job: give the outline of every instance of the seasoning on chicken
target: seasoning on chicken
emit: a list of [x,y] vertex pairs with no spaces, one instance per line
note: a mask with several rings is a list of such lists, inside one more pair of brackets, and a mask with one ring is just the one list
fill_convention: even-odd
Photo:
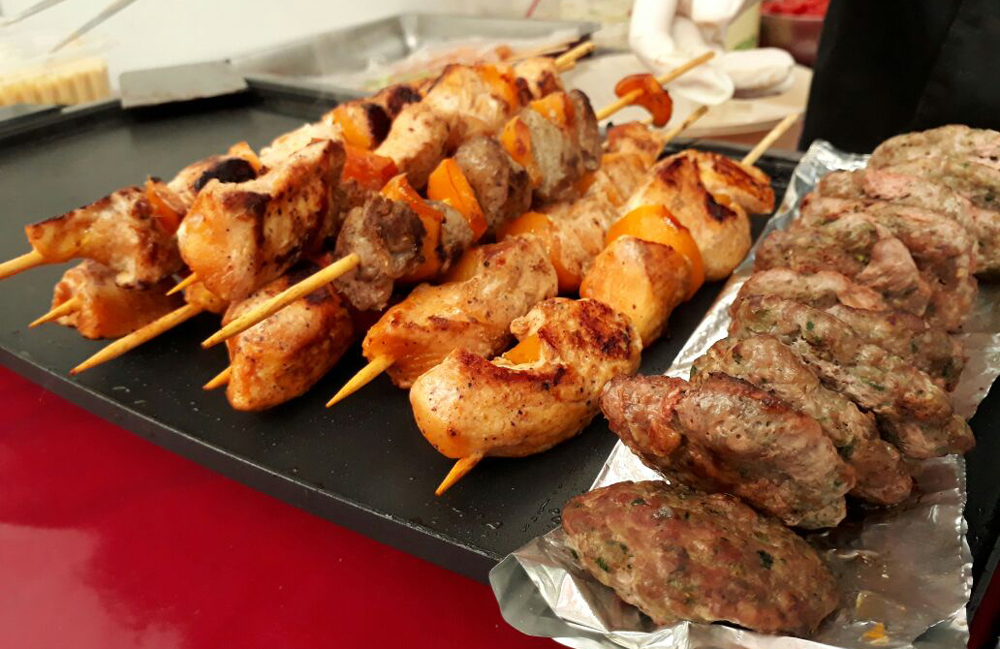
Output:
[[410,390],[410,400],[418,427],[427,440],[441,453],[449,458],[516,457],[539,453],[579,433],[598,413],[598,399],[603,385],[615,375],[635,372],[640,360],[641,343],[627,318],[597,301],[552,298],[539,303],[525,315],[513,321],[510,329],[520,344],[493,360],[461,349],[452,351],[442,362],[419,377]]
[[124,289],[115,282],[115,272],[93,260],[86,259],[64,273],[60,281],[55,285],[52,302],[53,310],[71,303],[72,310],[57,319],[58,324],[76,328],[84,337],[92,339],[115,338],[126,335],[155,320],[179,306],[180,298],[165,296],[170,283],[164,280],[145,289]]
[[772,336],[762,335],[743,339],[727,338],[715,343],[706,354],[696,360],[691,369],[691,382],[696,385],[706,381],[715,371],[746,381],[758,388],[773,395],[819,423],[825,435],[833,442],[841,456],[854,470],[857,482],[851,494],[878,504],[897,504],[910,494],[912,480],[898,450],[880,438],[874,416],[861,410],[849,399],[823,386],[818,378],[793,352]]
[[612,429],[645,464],[674,480],[705,491],[732,493],[789,524],[810,529],[836,526],[846,514],[844,495],[855,486],[854,471],[839,456],[836,448],[813,418],[801,413],[783,401],[739,379],[713,373],[697,385],[664,376],[618,377],[609,383],[599,403]]
[[865,310],[882,311],[890,309],[881,295],[872,289],[856,283],[849,278],[839,273],[831,271],[822,271],[814,273],[802,273],[786,268],[776,268],[768,270],[754,272],[741,287],[736,302],[743,298],[756,295],[774,295],[822,309],[838,304]]
[[[292,303],[285,309],[227,341],[231,369],[226,395],[233,408],[245,411],[258,411],[278,405],[305,393],[336,364],[355,338],[355,329],[350,311],[331,286],[327,285]],[[317,270],[314,264],[304,263],[255,292],[246,299],[231,305],[223,318],[227,322]]]
[[855,401],[859,406],[875,413],[883,433],[909,457],[925,458],[965,452],[976,443],[965,419],[955,414],[948,394],[936,385],[931,378],[912,364],[876,345],[867,342],[845,323],[822,311],[773,296],[753,296],[739,301],[733,308],[730,336],[770,334],[788,346],[829,386]]
[[186,263],[212,293],[231,302],[244,298],[261,285],[280,276],[298,260],[318,247],[338,230],[340,214],[335,191],[344,161],[344,146],[331,140],[321,140],[308,145],[293,154],[284,162],[267,170],[257,179],[241,183],[223,184],[214,179],[204,187],[178,230],[180,249]]
[[686,619],[698,623],[728,622],[762,633],[810,634],[836,608],[839,598],[836,580],[811,546],[772,517],[760,514],[728,494],[704,494],[686,487],[658,481],[621,482],[574,497],[563,508],[562,525],[575,558],[598,581],[612,588],[623,600],[639,608],[658,625],[670,625]]
[[401,302],[391,307],[367,333],[362,346],[365,357],[371,361],[382,356],[393,360],[387,371],[396,386],[408,389],[420,375],[438,364],[453,350],[462,349],[469,353],[491,357],[506,348],[511,338],[510,327],[513,321],[527,313],[532,306],[556,294],[556,276],[543,251],[533,240],[512,239],[500,243],[479,247],[470,251],[446,283],[438,285],[420,284]]

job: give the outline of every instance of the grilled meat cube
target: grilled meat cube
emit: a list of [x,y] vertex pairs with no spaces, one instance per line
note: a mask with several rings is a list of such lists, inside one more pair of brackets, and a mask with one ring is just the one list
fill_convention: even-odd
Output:
[[608,152],[612,153],[619,152],[628,152],[641,154],[647,168],[652,166],[663,151],[664,143],[662,135],[656,130],[652,129],[640,122],[628,122],[608,128],[605,146]]
[[838,602],[837,581],[811,546],[772,517],[759,514],[729,494],[706,494],[658,481],[618,483],[574,497],[563,507],[562,526],[567,534],[567,541],[581,565],[602,583],[614,589],[623,600],[636,606],[660,626],[687,620],[703,623],[725,621],[763,633],[810,634],[835,608]]
[[746,297],[757,295],[774,295],[824,309],[838,304],[875,311],[883,311],[889,308],[879,293],[869,288],[856,283],[840,273],[825,271],[814,273],[801,273],[785,268],[777,268],[769,270],[754,272],[740,289],[736,302]]
[[904,244],[921,273],[933,290],[926,315],[930,322],[950,330],[958,330],[973,309],[977,293],[975,277],[975,241],[964,228],[957,223],[921,209],[884,202],[872,202],[862,206],[839,199],[820,197],[808,202],[802,213],[802,218],[793,224],[793,230],[816,225],[828,229],[833,224],[846,219],[852,223],[864,218],[880,229],[889,232]]
[[976,129],[963,125],[947,125],[919,132],[907,133],[890,138],[878,146],[873,153],[869,164],[875,168],[886,167],[916,160],[936,159],[945,156],[959,159],[1000,169],[1000,133],[987,129]]
[[[531,144],[531,153],[538,167],[540,176],[540,184],[534,188],[534,201],[545,202],[555,201],[566,197],[582,174],[579,152],[574,145],[570,135],[551,122],[535,110],[529,108],[521,111],[519,118],[529,129]],[[598,164],[594,164],[591,170],[596,169]]]
[[712,194],[703,184],[698,160],[691,156],[677,154],[660,161],[653,168],[645,183],[631,195],[623,213],[645,205],[663,205],[690,231],[702,255],[705,267],[706,277],[709,281],[721,279],[729,275],[745,256],[751,245],[749,219],[743,207],[728,196]]
[[750,214],[768,214],[773,211],[775,198],[769,177],[757,167],[741,164],[723,155],[711,152],[689,149],[676,154],[697,161],[701,182],[712,196],[727,196]]
[[602,148],[601,134],[597,119],[588,97],[582,91],[574,89],[568,92],[567,96],[573,108],[573,117],[572,121],[574,146],[579,156],[576,173],[577,179],[585,173],[594,171],[599,168]]
[[87,258],[98,262],[115,272],[115,280],[118,285],[127,288],[150,287],[181,269],[182,263],[173,232],[161,224],[142,187],[131,186],[116,191],[88,205],[63,214],[25,227],[26,236],[33,249],[44,257],[47,263],[62,263],[74,258]]
[[418,102],[422,99],[422,93],[413,85],[404,83],[387,86],[370,96],[366,101],[382,107],[390,121],[390,125],[407,105]]
[[261,150],[259,158],[264,168],[261,172],[272,170],[287,163],[292,157],[307,147],[316,143],[329,140],[342,143],[343,136],[339,127],[331,123],[320,121],[321,122],[308,123],[294,130],[279,136],[268,146]]
[[922,276],[908,250],[902,242],[860,215],[847,215],[835,221],[816,227],[797,227],[790,231],[777,230],[768,235],[757,252],[754,268],[759,271],[775,268],[785,268],[804,273],[823,271],[835,271],[881,293],[886,302],[895,308],[920,315],[926,311],[934,290]]
[[863,183],[866,193],[872,198],[890,201],[896,204],[912,206],[940,214],[963,226],[976,240],[975,264],[976,272],[980,274],[997,274],[1000,270],[1000,203],[992,209],[979,208],[959,193],[941,183],[911,175],[897,173],[890,169],[869,168],[863,172]]
[[352,209],[345,220],[337,240],[335,254],[339,259],[353,253],[360,257],[359,265],[336,280],[335,284],[339,293],[360,311],[383,309],[388,302],[396,280],[414,270],[423,262],[422,241],[426,232],[417,214],[404,203],[390,200],[377,194],[370,196],[364,207]]
[[529,209],[533,197],[527,172],[509,156],[495,138],[480,136],[463,143],[453,157],[473,190],[489,226],[489,231],[496,232],[499,227],[519,216]]
[[697,385],[665,376],[616,377],[605,389],[600,405],[612,429],[646,465],[663,473],[668,478],[708,492],[729,492],[790,525],[811,529],[836,526],[846,514],[844,495],[855,486],[855,473],[839,456],[835,447],[815,419],[792,409],[788,404],[740,379],[721,374],[711,374]]
[[831,315],[805,305],[772,296],[754,296],[739,301],[733,308],[730,335],[771,334],[789,346],[827,385],[852,399],[860,406],[874,412],[884,433],[909,457],[924,458],[964,452],[974,445],[974,437],[966,422],[954,413],[948,394],[936,385],[931,378],[908,362],[878,346],[865,341],[845,323]]
[[51,307],[55,308],[72,299],[77,299],[77,307],[69,314],[61,317],[56,321],[62,325],[76,328],[82,336],[92,339],[120,337],[137,330],[180,306],[179,296],[165,296],[171,285],[168,280],[162,280],[146,289],[126,289],[115,284],[115,272],[98,262],[87,259],[65,272],[55,287]]
[[[334,366],[354,340],[355,333],[351,315],[345,303],[328,284],[292,303],[280,311],[227,341],[231,370],[226,392],[229,402],[235,410],[256,411],[273,407],[303,394]],[[320,269],[314,264],[304,263],[255,292],[246,299],[230,305],[222,322],[227,323]]]
[[[488,83],[477,67],[455,64],[447,65],[420,102],[450,122],[448,149],[452,150],[466,140],[479,135],[494,135],[518,107],[510,104],[507,97],[499,96],[493,85]],[[506,66],[495,66],[503,74],[509,74],[514,81],[513,71]]]
[[473,232],[467,220],[459,211],[447,204],[439,201],[427,201],[427,203],[442,213],[444,218],[441,223],[440,240],[436,252],[440,262],[440,272],[444,273],[452,267],[472,245],[474,240]]
[[825,310],[847,324],[862,338],[887,350],[912,364],[929,375],[939,386],[951,391],[956,387],[965,362],[961,343],[941,328],[929,326],[924,319],[907,313],[896,311],[875,312],[839,305],[835,305]]
[[406,299],[390,308],[368,332],[363,343],[364,354],[369,359],[386,354],[396,360],[386,371],[398,387],[409,388],[420,375],[440,363],[452,350],[463,349],[472,354],[491,357],[506,348],[511,338],[509,328],[513,320],[524,315],[534,305],[557,294],[556,275],[543,250],[533,239],[513,238],[499,243],[480,247],[470,252],[469,263],[474,264],[467,277],[439,285],[420,284]]
[[691,370],[691,383],[700,384],[716,371],[744,380],[784,401],[797,410],[815,419],[843,458],[854,470],[857,482],[851,494],[877,504],[895,504],[905,499],[910,493],[912,481],[898,450],[880,438],[874,416],[859,410],[851,400],[823,386],[817,377],[793,352],[772,336],[760,335],[743,339],[729,338],[718,341],[705,355],[696,360]]
[[579,433],[597,414],[599,393],[610,377],[635,371],[640,361],[641,343],[627,318],[597,301],[554,298],[543,301],[511,324],[511,332],[520,340],[537,340],[538,359],[518,365],[500,356],[492,361],[464,350],[453,350],[440,364],[420,376],[411,388],[410,399],[417,424],[424,436],[441,454],[455,459],[479,453],[490,456],[519,457],[543,451]]
[[429,176],[446,154],[449,141],[451,140],[452,120],[423,102],[407,105],[395,120],[389,134],[376,150],[376,154],[391,159],[401,171],[405,171],[410,184],[416,188],[422,188],[426,183]]
[[513,65],[513,71],[519,80],[523,80],[532,99],[538,99],[554,92],[562,90],[562,86],[554,58],[548,57],[532,57],[518,62]]
[[940,183],[966,197],[977,207],[988,210],[996,210],[1000,204],[1000,169],[955,158],[941,157],[939,158],[924,158],[882,168],[897,173],[927,178]]
[[616,239],[598,254],[580,286],[580,296],[598,300],[630,318],[645,348],[660,337],[674,308],[683,302],[688,293],[692,279],[690,265],[686,258],[670,246],[625,235]]
[[340,213],[335,190],[344,162],[344,146],[330,139],[310,144],[256,179],[243,183],[222,184],[216,180],[210,181],[198,196],[178,232],[180,248],[185,261],[212,293],[229,302],[240,300],[262,285],[280,276],[297,261],[335,234],[339,225]]

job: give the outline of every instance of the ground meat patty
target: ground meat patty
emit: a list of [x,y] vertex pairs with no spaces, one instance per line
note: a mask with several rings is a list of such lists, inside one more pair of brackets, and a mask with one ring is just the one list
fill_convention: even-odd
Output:
[[837,582],[814,549],[776,520],[757,513],[732,496],[721,494],[710,495],[656,481],[618,483],[575,497],[565,505],[561,522],[578,562],[600,582],[614,589],[622,599],[636,606],[662,626],[684,620],[706,623],[726,621],[760,632],[806,635],[814,631],[838,604]]
[[732,308],[742,299],[754,295],[774,295],[811,305],[817,308],[827,308],[837,304],[875,311],[882,311],[888,308],[880,294],[874,290],[856,283],[849,278],[839,273],[831,271],[824,271],[816,273],[800,273],[783,267],[769,270],[754,272],[743,285]]
[[338,292],[358,310],[377,310],[385,307],[391,294],[395,280],[414,270],[423,262],[422,241],[426,232],[417,214],[404,203],[390,200],[379,195],[371,195],[362,207],[351,210],[346,219],[337,240],[335,251],[337,257],[342,258],[353,253],[360,257],[360,264],[335,282]]
[[494,232],[502,225],[516,218],[529,209],[532,197],[530,182],[527,172],[509,156],[495,138],[480,136],[462,144],[453,157],[472,188],[488,222],[490,231]]
[[642,461],[671,479],[706,491],[732,493],[789,524],[811,529],[836,526],[846,514],[844,495],[855,485],[854,471],[841,460],[834,445],[813,418],[793,410],[788,404],[740,379],[714,373],[698,385],[663,376],[616,377],[605,388],[600,404],[611,428]]

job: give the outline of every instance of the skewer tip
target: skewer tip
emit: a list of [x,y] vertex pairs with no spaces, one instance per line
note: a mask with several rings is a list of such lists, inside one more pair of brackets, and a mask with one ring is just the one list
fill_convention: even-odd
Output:
[[166,295],[173,295],[183,290],[198,281],[198,277],[196,273],[192,273],[185,278],[169,290],[167,291]]
[[231,376],[231,366],[227,366],[224,370],[203,385],[202,389],[207,391],[216,389],[224,385],[228,384]]
[[70,314],[78,308],[79,304],[79,298],[75,296],[53,308],[43,315],[33,321],[29,324],[29,328],[33,328],[42,324],[49,322]]
[[5,279],[9,277],[46,263],[44,257],[35,250],[31,251],[2,263],[0,263],[0,280]]
[[374,358],[351,378],[331,399],[325,406],[329,408],[357,391],[372,381],[394,363],[395,359],[388,355],[379,355]]
[[478,453],[458,459],[455,463],[447,475],[434,492],[436,496],[440,496],[462,478],[478,464],[484,456],[480,453]]

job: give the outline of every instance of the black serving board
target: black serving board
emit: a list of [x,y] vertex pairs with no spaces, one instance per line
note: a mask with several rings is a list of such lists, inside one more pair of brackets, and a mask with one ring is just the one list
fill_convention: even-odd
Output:
[[[30,331],[25,324],[49,308],[52,287],[66,266],[38,268],[0,283],[0,361],[45,387],[155,443],[292,504],[435,563],[482,581],[498,559],[556,525],[562,503],[590,486],[616,440],[600,418],[577,437],[545,453],[517,460],[487,459],[442,498],[432,492],[453,463],[427,445],[413,422],[406,393],[382,377],[332,410],[323,404],[363,362],[356,348],[305,396],[262,414],[239,413],[230,408],[221,391],[206,393],[199,387],[223,368],[228,360],[221,346],[204,352],[197,344],[218,328],[218,318],[204,314],[113,362],[70,379],[66,371],[104,345],[83,339],[74,330],[50,324]],[[115,101],[61,112],[50,111],[0,127],[0,196],[4,197],[0,227],[0,257],[9,258],[28,251],[21,226],[82,205],[120,187],[142,181],[147,174],[169,178],[184,165],[246,139],[255,149],[333,106],[337,96],[255,82],[240,95],[125,112]],[[994,544],[998,486],[988,475],[988,458],[999,457],[995,439],[970,454],[970,539],[980,573]],[[722,288],[711,284],[673,314],[670,334],[643,353],[642,373],[663,373]],[[759,165],[773,177],[778,197],[783,194],[796,157],[764,156]],[[997,419],[997,399],[991,394],[974,423],[980,432]],[[695,143],[739,156],[741,150]],[[764,219],[755,219],[754,234],[760,233]]]

